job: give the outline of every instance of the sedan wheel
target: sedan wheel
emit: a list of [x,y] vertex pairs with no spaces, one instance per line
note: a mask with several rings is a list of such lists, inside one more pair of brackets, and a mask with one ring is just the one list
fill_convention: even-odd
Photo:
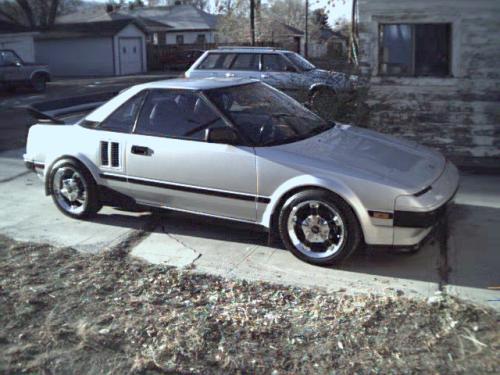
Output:
[[97,199],[96,186],[90,174],[83,168],[73,161],[63,161],[58,163],[51,169],[51,175],[52,197],[58,209],[66,215],[75,218],[83,218],[88,216],[97,212],[101,207]]
[[340,198],[321,191],[307,191],[292,196],[285,204],[280,215],[280,233],[285,246],[295,255],[301,259],[314,264],[323,265],[329,265],[347,257],[359,246],[361,237],[358,222],[349,206]]

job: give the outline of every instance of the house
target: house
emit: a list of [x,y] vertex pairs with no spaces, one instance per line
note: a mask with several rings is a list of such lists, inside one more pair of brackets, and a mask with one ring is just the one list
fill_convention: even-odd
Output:
[[58,76],[103,76],[136,74],[146,72],[146,35],[140,26],[130,19],[121,19],[121,20],[78,23],[57,24],[49,31],[41,32],[35,36],[35,58],[38,63],[45,63],[49,66],[53,75]]
[[59,23],[90,22],[98,22],[124,20],[132,20],[143,28],[148,37],[148,42],[155,45],[170,45],[201,44],[214,43],[217,23],[217,16],[210,14],[190,5],[180,3],[178,4],[169,6],[147,7],[120,7],[114,10],[107,9],[104,7],[96,7],[92,9],[87,9],[57,18]]
[[348,38],[338,31],[334,31],[328,27],[323,26],[311,35],[308,46],[308,56],[312,58],[323,58],[325,57],[338,59],[342,58],[346,55],[348,43]]
[[34,36],[38,34],[27,29],[27,28],[4,21],[0,20],[0,49],[7,49],[14,50],[21,59],[26,62],[35,62],[35,53]]
[[266,21],[262,21],[262,31],[260,37],[261,40],[275,43],[286,49],[300,53],[304,53],[304,32],[297,28],[276,20],[270,19]]
[[441,149],[447,156],[462,164],[492,162],[499,166],[500,150],[500,70],[498,66],[500,59],[500,1],[492,0],[400,0],[395,2],[387,0],[359,0],[359,22],[360,66],[363,73],[370,77],[370,84],[367,103],[370,111],[370,126],[381,131],[410,138],[422,143]]

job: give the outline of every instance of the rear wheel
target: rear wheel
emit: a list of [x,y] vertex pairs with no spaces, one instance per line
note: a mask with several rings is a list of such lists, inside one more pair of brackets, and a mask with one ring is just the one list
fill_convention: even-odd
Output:
[[102,206],[99,202],[97,188],[93,178],[87,170],[76,162],[72,160],[61,160],[55,164],[51,171],[50,180],[53,200],[57,208],[64,214],[70,217],[80,219],[86,218],[98,212]]
[[361,240],[361,231],[357,219],[349,206],[339,196],[320,190],[311,190],[298,193],[289,198],[281,210],[279,218],[279,232],[285,246],[297,257],[307,262],[318,265],[331,265],[346,258],[359,247]]
[[47,79],[44,75],[41,74],[37,74],[32,78],[31,83],[32,88],[37,92],[45,92]]

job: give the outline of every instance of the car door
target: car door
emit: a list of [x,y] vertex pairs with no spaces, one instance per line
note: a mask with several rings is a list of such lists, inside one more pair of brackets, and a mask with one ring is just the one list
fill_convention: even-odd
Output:
[[3,77],[3,80],[11,82],[16,82],[25,81],[29,79],[27,71],[23,66],[22,60],[12,51],[8,50],[0,52],[0,64]]
[[[94,129],[89,129],[86,137],[92,139],[95,145],[95,150],[97,150],[95,157],[95,163],[105,186],[120,193],[133,197],[134,192],[129,186],[126,180],[125,161],[125,152],[127,144],[130,140],[132,130],[147,92],[142,91],[129,99],[112,113]],[[86,126],[85,120],[81,125]]]
[[274,87],[287,92],[293,92],[302,89],[303,83],[299,73],[298,73],[296,68],[282,56],[277,53],[270,53],[266,54],[262,54],[262,67],[260,77],[262,81],[269,84]]
[[178,210],[205,214],[248,221],[256,221],[256,205],[257,181],[254,148],[204,142],[205,128],[228,126],[202,97],[194,92],[169,90],[151,90],[144,103],[133,134],[126,150],[126,167],[129,186],[134,190],[133,194],[140,203]]
[[249,79],[260,79],[260,55],[257,53],[238,53],[234,59],[229,69],[225,74],[225,77],[231,77]]

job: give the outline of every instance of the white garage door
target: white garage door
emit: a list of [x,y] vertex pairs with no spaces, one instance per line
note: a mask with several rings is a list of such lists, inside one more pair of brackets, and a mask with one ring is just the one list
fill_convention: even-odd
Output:
[[142,72],[142,57],[141,38],[119,38],[119,43],[120,71],[121,75],[134,74]]

